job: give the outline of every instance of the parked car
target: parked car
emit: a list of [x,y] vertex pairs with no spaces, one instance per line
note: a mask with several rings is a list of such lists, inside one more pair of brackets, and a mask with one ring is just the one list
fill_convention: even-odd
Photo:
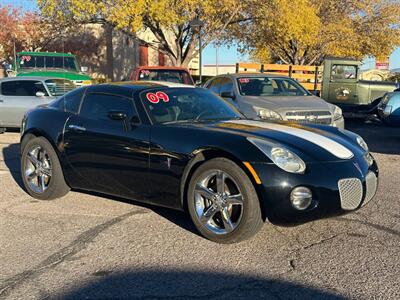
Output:
[[78,89],[44,107],[39,107],[26,114],[21,132],[21,177],[28,193],[37,199],[50,200],[64,195],[71,189],[94,191],[181,210],[187,210],[200,233],[211,240],[222,243],[233,243],[249,238],[259,230],[266,219],[296,223],[355,210],[364,205],[374,197],[378,182],[378,167],[362,137],[348,131],[328,126],[306,126],[248,120],[227,102],[205,89],[192,87],[145,82],[137,83],[126,82],[91,86]]
[[65,79],[44,77],[8,77],[0,80],[0,128],[19,128],[25,112],[39,105],[46,104],[76,87],[71,81]]
[[378,106],[378,114],[381,119],[386,123],[392,125],[400,125],[400,90],[398,91],[385,94]]
[[70,53],[46,52],[25,51],[23,52],[18,52],[16,56],[16,65],[13,65],[11,69],[7,71],[10,77],[18,76],[29,76],[27,77],[38,76],[65,79],[71,80],[76,86],[88,85],[92,84],[92,80],[89,75],[85,73],[87,71],[87,67],[79,67],[77,61],[76,56]]
[[207,82],[204,86],[216,94],[228,100],[247,117],[253,119],[258,117],[265,120],[277,121],[281,120],[309,124],[316,124],[331,125],[340,128],[344,128],[344,121],[341,109],[310,93],[294,80],[285,76],[269,75],[268,74],[230,74],[217,76]]
[[190,85],[195,85],[194,81],[189,72],[186,68],[181,67],[163,66],[141,66],[131,72],[130,80],[135,81],[160,81],[178,83]]

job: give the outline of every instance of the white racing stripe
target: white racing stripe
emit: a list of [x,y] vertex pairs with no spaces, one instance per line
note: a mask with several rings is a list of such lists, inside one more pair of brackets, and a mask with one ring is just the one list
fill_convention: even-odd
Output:
[[321,147],[329,152],[335,156],[342,159],[349,159],[353,157],[353,153],[347,148],[335,141],[322,135],[309,131],[295,127],[272,123],[263,122],[259,121],[243,120],[239,120],[235,121],[227,121],[227,123],[231,123],[241,125],[246,125],[268,129],[277,131],[281,132],[301,138]]

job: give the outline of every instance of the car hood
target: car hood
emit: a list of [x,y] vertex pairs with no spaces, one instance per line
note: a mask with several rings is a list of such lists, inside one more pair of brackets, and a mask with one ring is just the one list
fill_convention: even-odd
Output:
[[[247,142],[249,138],[256,138],[268,141],[270,144],[283,146],[293,151],[301,157],[307,162],[314,162],[346,160],[365,155],[365,151],[356,143],[356,135],[348,131],[329,126],[314,125],[310,126],[302,126],[298,124],[279,122],[270,122],[246,119],[204,123],[195,123],[177,126],[194,126],[198,129],[210,131],[217,131],[222,134],[219,139],[229,139],[229,135],[242,136]],[[230,144],[230,141],[222,142],[218,143]]]
[[17,74],[17,76],[38,76],[47,77],[64,78],[72,81],[76,80],[80,81],[87,80],[91,80],[91,78],[86,74],[82,74],[80,73],[57,69],[49,70],[31,69],[33,70],[25,70]]
[[277,112],[283,112],[296,110],[305,111],[332,111],[333,106],[322,99],[313,95],[308,96],[265,96],[261,97],[251,96],[242,96],[245,101],[250,103],[254,106],[265,108],[273,110]]

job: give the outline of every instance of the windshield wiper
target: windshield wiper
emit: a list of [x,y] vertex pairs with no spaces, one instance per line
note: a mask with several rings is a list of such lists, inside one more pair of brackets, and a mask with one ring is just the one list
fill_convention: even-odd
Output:
[[164,122],[161,124],[167,124],[182,123],[200,123],[201,121],[202,120],[190,119],[187,119],[183,120],[179,120]]

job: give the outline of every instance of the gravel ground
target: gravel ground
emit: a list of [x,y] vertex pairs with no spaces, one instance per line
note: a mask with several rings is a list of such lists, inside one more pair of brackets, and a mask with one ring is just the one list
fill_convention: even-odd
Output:
[[400,222],[400,129],[386,127],[381,125],[353,122],[347,126],[362,135],[367,141],[378,162],[381,173],[379,190],[374,201],[355,213],[293,227],[279,227],[267,223],[255,238],[236,245],[217,245],[198,236],[185,213],[95,195],[73,192],[55,201],[38,201],[28,196],[21,187],[18,153],[18,133],[4,133],[0,138],[0,298],[13,299],[44,299],[49,298],[80,299],[103,298],[154,299],[220,298],[315,299],[400,299],[400,255]]

